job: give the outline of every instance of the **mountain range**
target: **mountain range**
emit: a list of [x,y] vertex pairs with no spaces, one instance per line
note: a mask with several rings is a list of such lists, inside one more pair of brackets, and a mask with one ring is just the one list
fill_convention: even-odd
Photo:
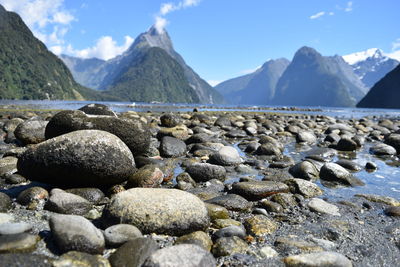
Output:
[[357,105],[357,107],[370,108],[395,108],[400,109],[400,64],[396,68],[391,71],[383,78],[374,85],[368,93]]
[[[121,55],[107,61],[102,61],[94,59],[80,59],[62,55],[61,58],[69,68],[76,79],[83,85],[99,90],[106,90],[113,95],[121,95],[129,101],[164,101],[198,103],[208,103],[212,104],[224,102],[223,97],[187,65],[182,57],[174,50],[172,42],[167,32],[164,30],[160,32],[155,27],[151,27],[148,31],[139,35],[129,49]],[[159,48],[158,51],[151,48]],[[155,57],[155,53],[161,57]],[[173,91],[175,96],[171,97]],[[146,70],[141,69],[146,66]],[[142,64],[146,61],[146,65]]]
[[35,37],[17,13],[7,11],[0,4],[0,99],[58,99],[81,100],[89,99],[98,100],[118,100],[118,98],[103,95],[93,90],[86,88],[75,82],[69,70],[58,57],[48,51],[45,45]]
[[323,56],[314,49],[309,47],[302,47],[296,53],[291,62],[286,59],[272,60],[267,61],[263,66],[252,73],[222,82],[215,87],[225,98],[233,104],[262,105],[338,106],[355,106],[366,94],[371,87],[390,71],[397,66],[399,62],[384,55],[380,49],[373,49],[344,56]]

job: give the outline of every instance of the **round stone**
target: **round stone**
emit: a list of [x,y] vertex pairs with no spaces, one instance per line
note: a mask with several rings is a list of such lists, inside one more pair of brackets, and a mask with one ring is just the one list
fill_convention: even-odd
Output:
[[308,206],[310,209],[310,210],[321,213],[326,214],[337,216],[340,216],[339,209],[338,207],[323,200],[318,198],[314,198],[309,201]]
[[244,182],[234,183],[232,186],[232,192],[242,196],[250,200],[259,200],[278,193],[285,192],[289,192],[289,187],[285,184],[280,182],[272,181],[250,181],[248,182]]
[[217,152],[211,155],[210,160],[212,162],[218,165],[226,166],[235,165],[241,164],[243,161],[240,156],[238,151],[233,147],[229,146],[224,146]]
[[168,136],[166,136],[162,138],[160,146],[160,154],[164,157],[170,158],[175,157],[179,157],[185,155],[186,151],[186,145],[182,140],[172,137]]
[[204,182],[208,181],[212,179],[215,179],[223,181],[226,179],[226,171],[224,167],[211,164],[207,163],[196,163],[186,168],[186,172],[197,182]]
[[132,240],[143,236],[142,234],[138,228],[132,225],[126,224],[119,224],[108,227],[104,232],[104,234],[105,240],[107,245],[113,247],[118,247],[130,240]]
[[17,139],[21,141],[24,145],[31,144],[37,144],[46,140],[45,137],[45,129],[48,123],[48,121],[33,120],[31,121],[26,121],[18,125],[19,126],[15,129],[14,133]]
[[69,185],[84,186],[89,186],[95,184],[99,186],[112,185],[125,181],[132,175],[135,165],[132,154],[128,147],[116,136],[105,131],[91,130],[82,130],[73,132],[48,140],[28,149],[18,160],[18,172],[31,180],[65,186]]
[[215,259],[211,253],[196,245],[188,244],[181,244],[161,249],[153,253],[145,262],[141,267],[163,267],[174,266],[197,267],[205,267],[216,266],[216,262]]
[[307,267],[318,267],[329,266],[352,267],[353,265],[351,261],[343,255],[339,253],[335,252],[315,252],[317,253],[303,254],[297,255],[284,258],[284,261],[287,267],[292,267],[302,266]]
[[110,203],[103,212],[103,219],[107,222],[112,224],[119,223],[131,224],[137,227],[144,233],[152,233],[178,235],[186,234],[198,230],[204,230],[209,224],[209,217],[204,202],[192,194],[180,190],[172,189],[140,188],[133,188],[115,195],[111,199]]
[[56,244],[61,252],[76,251],[85,252],[91,254],[100,254],[103,252],[105,245],[105,241],[102,232],[98,229],[88,220],[83,217],[75,215],[53,215],[50,219],[49,224]]
[[84,215],[90,211],[93,205],[87,200],[77,195],[70,193],[68,193],[60,189],[52,189],[50,193],[50,199],[46,202],[45,209],[58,213],[65,214]]
[[237,253],[244,254],[249,250],[249,248],[246,242],[240,238],[236,236],[231,236],[233,237],[222,237],[217,240],[213,246],[212,251],[213,255],[217,257],[225,256],[229,256]]

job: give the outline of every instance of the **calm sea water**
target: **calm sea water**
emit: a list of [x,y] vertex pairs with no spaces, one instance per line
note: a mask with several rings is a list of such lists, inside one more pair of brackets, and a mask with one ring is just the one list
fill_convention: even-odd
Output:
[[[270,112],[276,110],[283,113],[290,113],[316,115],[323,115],[346,119],[357,119],[368,116],[370,117],[375,116],[381,118],[400,118],[400,110],[392,109],[370,109],[348,108],[310,107],[297,107],[299,110],[291,110],[285,107],[269,106],[245,106],[178,104],[161,104],[121,102],[104,102],[82,101],[22,101],[0,100],[0,108],[4,108],[17,106],[21,108],[36,109],[77,109],[89,103],[100,103],[108,105],[111,109],[117,112],[123,112],[131,110],[141,112],[150,111],[157,112],[182,111],[180,112],[192,111],[194,107],[200,110],[219,111],[223,110],[228,111],[253,111]],[[370,154],[369,149],[372,144],[367,143],[362,149],[355,154],[338,154],[334,161],[340,158],[348,158],[353,160],[362,166],[369,161],[373,161],[378,165],[378,169],[374,172],[370,173],[363,170],[354,174],[357,177],[364,181],[366,185],[361,187],[334,189],[326,188],[319,184],[325,191],[325,196],[336,199],[346,199],[358,193],[376,194],[394,197],[400,200],[400,161],[398,157],[386,158],[380,158]],[[293,143],[286,148],[286,153],[291,155],[297,162],[305,157],[306,150],[298,151]]]
[[89,103],[99,103],[107,105],[113,110],[117,112],[123,112],[131,110],[140,112],[151,111],[158,112],[163,111],[167,112],[179,111],[183,112],[192,111],[194,107],[200,110],[219,111],[224,110],[241,111],[245,110],[254,111],[269,112],[273,110],[285,113],[298,113],[314,115],[325,115],[339,118],[352,119],[350,118],[358,119],[367,116],[373,116],[393,118],[398,117],[400,118],[400,109],[377,109],[355,108],[317,107],[296,107],[298,110],[290,110],[290,108],[282,106],[269,106],[229,105],[180,104],[170,103],[161,103],[125,102],[112,102],[90,101],[59,101],[37,100],[0,100],[0,106],[9,105],[13,105],[36,109],[77,109]]

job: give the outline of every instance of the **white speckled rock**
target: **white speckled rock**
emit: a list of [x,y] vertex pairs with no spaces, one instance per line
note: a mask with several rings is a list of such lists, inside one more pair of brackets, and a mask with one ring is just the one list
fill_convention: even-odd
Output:
[[164,233],[174,235],[179,235],[189,233],[198,230],[203,230],[209,225],[209,216],[204,202],[192,194],[180,190],[172,189],[144,188],[135,188],[119,193],[113,196],[109,204],[105,209],[103,213],[103,218],[106,222],[111,224],[120,223],[131,224],[137,227],[144,233]]

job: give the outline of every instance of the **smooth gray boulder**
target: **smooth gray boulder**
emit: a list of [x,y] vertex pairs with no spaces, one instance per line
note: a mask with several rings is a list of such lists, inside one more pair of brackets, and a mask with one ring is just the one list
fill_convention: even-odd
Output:
[[113,134],[119,137],[129,148],[134,156],[145,154],[149,150],[151,134],[147,126],[143,125],[140,121],[136,121],[128,119],[122,119],[111,116],[104,116],[88,115],[79,110],[66,110],[58,113],[52,117],[47,126],[45,132],[46,139],[48,139],[71,132],[79,130],[102,130]]
[[65,186],[69,185],[82,186],[106,186],[120,183],[126,180],[133,174],[135,165],[134,159],[130,150],[118,137],[105,131],[93,130],[80,130],[50,139],[26,150],[19,159],[17,164],[18,172],[25,177],[31,180],[57,185]]
[[176,235],[183,235],[198,230],[204,230],[209,224],[210,219],[204,202],[194,195],[181,190],[171,189],[145,188],[134,188],[117,194],[113,196],[110,202],[103,212],[103,219],[106,224],[110,224],[121,223],[134,225],[144,233],[152,233]]
[[19,140],[25,145],[30,144],[36,144],[45,141],[45,129],[48,123],[48,121],[36,120],[28,120],[18,125],[14,132],[15,137]]
[[56,244],[60,251],[64,252],[73,251],[73,250],[93,254],[100,254],[103,252],[105,245],[105,240],[102,232],[98,229],[88,220],[83,217],[75,215],[54,215],[50,218],[49,225]]

